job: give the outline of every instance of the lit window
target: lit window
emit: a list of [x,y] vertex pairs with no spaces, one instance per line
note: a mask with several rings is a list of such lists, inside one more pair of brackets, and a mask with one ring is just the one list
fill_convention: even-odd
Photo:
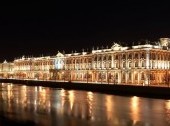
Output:
[[118,73],[116,73],[115,78],[118,79]]
[[131,59],[132,59],[132,53],[131,55],[130,53],[128,58]]
[[111,60],[111,56],[110,57],[109,55],[108,60]]
[[129,68],[132,67],[132,63],[130,61],[129,64]]
[[131,80],[131,73],[129,73],[129,80]]
[[103,60],[106,60],[106,56],[105,57],[104,55]]
[[145,58],[145,54],[143,52],[141,55],[141,58]]
[[123,80],[125,80],[125,74],[123,72],[122,79]]
[[135,67],[138,67],[138,62],[135,62]]
[[116,68],[120,67],[117,65],[119,65],[116,61]]
[[141,80],[144,80],[144,73],[142,73],[141,76]]
[[123,62],[123,68],[127,67],[126,66],[126,62]]
[[142,67],[146,66],[145,65],[143,60],[142,63]]
[[124,54],[123,53],[122,59],[126,59],[126,55]]
[[137,60],[138,58],[138,54],[136,52],[135,57]]
[[138,74],[135,74],[135,80],[138,80]]
[[118,55],[116,55],[115,58],[115,60],[118,60]]

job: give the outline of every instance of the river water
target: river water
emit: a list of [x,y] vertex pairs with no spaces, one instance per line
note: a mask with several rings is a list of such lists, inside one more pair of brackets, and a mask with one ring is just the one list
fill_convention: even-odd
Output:
[[16,122],[19,124],[24,122],[28,125],[43,126],[170,126],[170,100],[164,99],[160,99],[146,98],[134,96],[122,96],[105,94],[94,92],[87,91],[67,90],[55,88],[42,87],[34,86],[16,85],[8,83],[0,83],[0,126],[5,126],[14,124]]

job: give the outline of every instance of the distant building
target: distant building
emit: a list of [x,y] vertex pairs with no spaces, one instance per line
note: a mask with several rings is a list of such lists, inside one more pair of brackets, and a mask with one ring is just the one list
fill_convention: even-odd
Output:
[[13,78],[13,72],[14,68],[13,70],[14,64],[11,62],[7,62],[6,60],[2,63],[0,63],[0,78]]
[[49,70],[52,69],[54,69],[54,58],[49,56],[43,57],[39,57],[25,58],[23,55],[23,57],[19,59],[15,59],[14,62],[14,68],[13,70],[14,74],[14,78],[21,79],[33,79],[48,80],[50,76],[49,74]]
[[[84,52],[67,54],[63,54],[60,52],[55,56],[40,57],[34,58],[27,58],[23,57],[19,59],[14,60],[13,65],[9,68],[11,69],[12,77],[17,78],[24,79],[22,78],[29,79],[27,78],[34,79],[49,80],[49,79],[53,80],[66,81],[82,81],[87,83],[90,82],[100,83],[121,84],[129,84],[150,85],[150,84],[154,85],[158,85],[165,84],[169,85],[170,79],[170,52],[169,48],[170,38],[161,38],[159,42],[155,42],[155,44],[149,44],[148,42],[145,44],[134,45],[131,47],[124,47],[117,43],[114,43],[111,48],[93,50],[90,52]],[[1,70],[1,74],[6,73]],[[1,66],[4,64],[2,62]]]

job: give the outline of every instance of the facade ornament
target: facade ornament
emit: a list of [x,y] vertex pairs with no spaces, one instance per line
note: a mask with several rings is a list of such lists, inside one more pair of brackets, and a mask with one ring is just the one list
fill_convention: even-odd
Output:
[[5,59],[3,63],[7,63],[7,61]]

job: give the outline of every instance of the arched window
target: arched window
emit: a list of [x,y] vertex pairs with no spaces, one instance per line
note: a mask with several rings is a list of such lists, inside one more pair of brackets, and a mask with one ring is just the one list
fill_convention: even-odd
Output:
[[144,61],[142,61],[142,67],[145,67]]
[[138,62],[136,60],[135,65],[135,67],[138,67]]
[[135,53],[135,59],[138,59],[138,53]]
[[152,59],[155,60],[156,58],[155,54],[153,52],[152,57]]
[[86,57],[85,62],[86,63],[88,63],[88,59]]
[[126,62],[123,62],[123,68],[127,67],[126,66]]
[[75,63],[78,63],[78,59],[75,59]]
[[115,60],[118,60],[118,55],[115,55]]
[[126,59],[126,55],[124,53],[122,56],[122,59]]
[[111,68],[111,62],[109,62],[109,68]]
[[94,61],[97,61],[97,56],[95,56],[94,59]]
[[73,59],[73,63],[75,63],[75,59]]
[[73,58],[71,61],[71,64],[75,63],[74,62]]
[[144,73],[141,73],[141,80],[144,80]]
[[161,60],[161,55],[158,55],[158,60]]
[[132,62],[129,62],[129,68],[132,67]]
[[101,56],[98,56],[98,61],[101,61]]
[[116,62],[116,68],[120,67],[119,66],[118,62]]
[[145,58],[145,54],[143,52],[141,55],[141,58]]
[[92,59],[90,57],[88,60],[88,63],[91,63],[92,61]]
[[129,54],[128,59],[132,59],[132,54]]
[[108,60],[111,60],[111,56],[110,57],[109,55]]
[[118,79],[118,73],[115,74],[115,79]]
[[103,56],[103,60],[106,60],[106,56]]

